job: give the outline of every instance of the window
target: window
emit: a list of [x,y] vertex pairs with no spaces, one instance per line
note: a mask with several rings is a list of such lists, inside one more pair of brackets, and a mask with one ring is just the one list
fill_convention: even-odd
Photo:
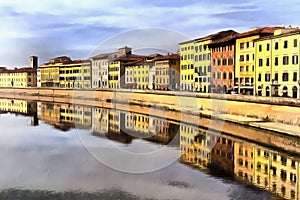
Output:
[[247,54],[246,57],[246,61],[249,61],[250,57],[249,59],[249,54]]
[[218,66],[222,65],[221,64],[221,59],[218,59]]
[[268,57],[266,60],[266,66],[270,66],[270,59]]
[[233,58],[229,58],[228,61],[228,65],[233,65]]
[[271,50],[270,49],[270,44],[267,44],[267,51]]
[[286,41],[288,40],[284,41],[284,48],[288,48],[288,41]]
[[227,59],[225,57],[222,61],[222,65],[224,66],[227,65]]
[[292,55],[292,64],[298,64],[298,55],[294,55],[293,57]]
[[274,78],[274,80],[278,81],[278,73],[275,73]]
[[225,71],[223,74],[223,79],[227,79],[227,73]]
[[287,176],[287,174],[285,170],[281,170],[281,174],[280,175],[281,179],[286,180]]
[[244,66],[240,66],[240,72],[244,72]]
[[240,55],[240,61],[244,61],[244,55]]
[[250,45],[248,41],[246,44],[247,49],[248,48],[249,48]]
[[263,66],[263,59],[259,59],[259,65],[260,67]]
[[297,80],[297,72],[293,72],[293,81],[296,82]]
[[278,50],[278,42],[275,42],[275,50]]
[[282,81],[288,81],[288,73],[283,73],[282,76]]
[[275,57],[275,63],[274,61],[275,66],[278,66],[278,57]]
[[258,80],[260,83],[261,79],[261,74],[258,74]]
[[288,65],[288,63],[289,57],[287,56],[283,56],[283,65]]
[[211,66],[208,66],[207,68],[207,72],[211,72]]
[[259,52],[263,51],[262,50],[262,45],[259,45]]
[[299,46],[297,44],[297,42],[298,44],[297,39],[294,39],[294,47],[295,47]]
[[270,80],[270,74],[265,74],[265,82],[269,82]]
[[232,80],[233,76],[232,77],[232,72],[229,72],[229,79]]
[[244,43],[241,43],[240,45],[240,49],[244,49]]

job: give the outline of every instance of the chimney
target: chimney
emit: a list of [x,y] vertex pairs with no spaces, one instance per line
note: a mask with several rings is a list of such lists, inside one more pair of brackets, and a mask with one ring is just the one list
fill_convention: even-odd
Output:
[[38,66],[38,57],[36,56],[31,56],[30,59],[30,68],[37,68]]
[[122,55],[127,55],[132,53],[132,48],[126,46],[124,47],[123,47],[119,49],[119,53]]

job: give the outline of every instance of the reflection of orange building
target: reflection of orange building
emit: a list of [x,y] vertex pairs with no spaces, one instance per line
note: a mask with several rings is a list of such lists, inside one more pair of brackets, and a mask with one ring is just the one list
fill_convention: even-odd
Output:
[[209,44],[209,48],[211,48],[212,52],[212,59],[213,63],[212,68],[212,76],[213,92],[217,92],[222,93],[222,92],[227,93],[233,90],[234,84],[234,70],[235,62],[234,64],[235,56],[235,38],[237,34],[235,31],[230,30],[226,32],[229,33],[228,36],[224,37],[220,39],[214,40]]
[[227,173],[228,174],[233,175],[234,173],[234,162],[233,158],[234,152],[234,144],[232,140],[232,139],[229,138],[223,135],[222,134],[219,138],[219,134],[212,134],[212,138],[213,136],[214,140],[217,139],[217,141],[214,145],[211,151],[211,164],[215,167]]

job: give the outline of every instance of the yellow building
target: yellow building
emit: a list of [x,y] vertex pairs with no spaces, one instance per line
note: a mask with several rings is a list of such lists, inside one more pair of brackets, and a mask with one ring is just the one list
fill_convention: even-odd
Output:
[[12,69],[0,68],[0,87],[37,87],[37,75],[38,57],[34,56],[30,56],[30,67],[24,68],[18,68]]
[[212,41],[212,36],[208,36],[206,37],[200,38],[195,40],[194,45],[195,45],[194,50],[195,55],[194,58],[194,86],[193,85],[194,91],[206,93],[210,93],[211,91],[211,50],[208,46]]
[[274,31],[279,28],[267,27],[262,28],[255,28],[247,32],[242,33],[237,36],[236,43],[235,69],[235,90],[238,93],[253,95],[254,91],[255,77],[255,44],[254,40],[266,36],[273,35]]
[[36,87],[37,85],[37,73],[36,68],[21,68],[17,69],[17,68],[12,70],[4,68],[1,68],[0,71],[0,87]]
[[146,63],[144,62],[134,68],[134,79],[136,83],[136,88],[139,89],[151,89],[152,85],[150,82],[150,70],[153,69],[154,63]]
[[41,87],[51,87],[72,88],[91,88],[91,62],[88,60],[85,61],[79,60],[72,61],[71,58],[64,56],[61,57],[53,58],[50,62],[45,64],[38,69],[38,73],[40,77],[38,77],[39,83]]
[[40,81],[41,88],[42,87],[60,87],[60,67],[64,65],[64,64],[68,64],[71,63],[71,59],[69,57],[63,56],[61,57],[59,57],[51,59],[51,61],[39,67]]
[[154,87],[155,89],[168,90],[175,90],[179,89],[180,77],[180,59],[178,54],[170,54],[172,55],[158,56],[154,59],[155,65],[154,63],[155,75]]
[[256,91],[257,95],[262,96],[279,96],[288,97],[299,98],[299,56],[300,52],[299,48],[300,44],[300,29],[279,29],[274,32],[274,36],[258,39],[255,41],[256,61],[256,79],[255,77],[256,85]]
[[194,86],[194,72],[195,74],[194,65],[195,58],[194,60],[195,52],[194,48],[195,44],[195,40],[188,40],[190,41],[183,42],[179,44],[180,46],[180,86],[181,90],[187,90],[192,91]]
[[154,62],[154,58],[158,56],[162,56],[159,54],[154,54],[146,57],[142,59],[135,61],[131,63],[127,63],[125,66],[125,86],[126,88],[145,89],[153,89],[154,87],[154,83],[155,77],[154,79],[155,73]]
[[133,63],[144,59],[144,56],[140,56],[138,55],[132,54],[131,50],[132,49],[126,46],[124,47],[119,49],[120,55],[122,56],[120,56],[109,64],[108,71],[109,74],[108,77],[109,88],[115,89],[122,88],[126,88],[126,76],[125,72],[126,66],[135,66]]

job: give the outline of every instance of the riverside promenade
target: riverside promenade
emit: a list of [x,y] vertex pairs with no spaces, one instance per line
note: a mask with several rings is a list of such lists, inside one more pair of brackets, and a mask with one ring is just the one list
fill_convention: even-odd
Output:
[[164,116],[166,111],[179,114],[181,116],[176,119],[189,123],[198,124],[197,120],[204,118],[211,118],[233,123],[247,126],[277,133],[296,137],[300,137],[300,100],[291,98],[269,97],[248,96],[240,95],[214,94],[206,94],[180,91],[126,90],[122,89],[118,90],[96,90],[90,89],[86,90],[70,89],[48,88],[0,88],[0,97],[4,98],[27,99],[25,100],[44,101],[59,102],[79,104],[102,107],[113,108],[117,107],[123,110],[130,109],[135,106],[141,107],[149,114],[159,116]]

